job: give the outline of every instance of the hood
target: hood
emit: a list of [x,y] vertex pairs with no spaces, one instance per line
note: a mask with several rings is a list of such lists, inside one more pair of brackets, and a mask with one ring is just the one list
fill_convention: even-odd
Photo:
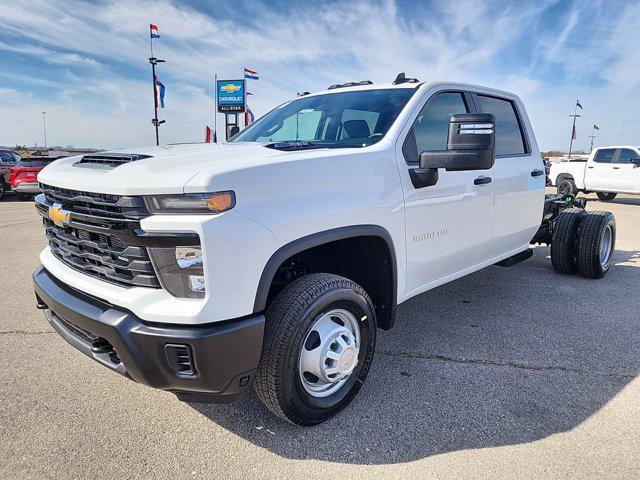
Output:
[[43,169],[38,176],[38,182],[63,188],[90,192],[123,195],[174,194],[184,193],[184,186],[194,177],[200,173],[215,174],[255,165],[273,162],[279,157],[296,155],[304,152],[285,152],[272,149],[256,143],[227,143],[219,144],[191,144],[171,145],[159,147],[121,149],[110,152],[101,152],[97,155],[105,154],[138,155],[139,159],[110,168],[100,164],[80,163],[84,156],[77,156],[57,160]]

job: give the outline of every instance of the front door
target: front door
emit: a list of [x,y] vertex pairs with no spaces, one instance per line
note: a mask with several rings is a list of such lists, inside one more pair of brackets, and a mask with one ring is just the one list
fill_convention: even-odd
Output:
[[640,158],[640,154],[632,148],[619,148],[616,152],[612,166],[611,183],[610,189],[612,192],[631,193],[640,193],[640,167],[637,163]]
[[406,135],[400,155],[399,164],[405,202],[407,264],[407,296],[412,295],[446,282],[448,278],[475,266],[487,257],[486,250],[491,237],[494,187],[492,183],[473,182],[480,177],[492,177],[493,170],[448,172],[443,169],[438,169],[439,179],[435,185],[421,188],[414,187],[408,171],[419,166],[419,153],[428,150],[446,150],[450,115],[460,113],[470,113],[470,97],[462,92],[445,91],[430,96]]

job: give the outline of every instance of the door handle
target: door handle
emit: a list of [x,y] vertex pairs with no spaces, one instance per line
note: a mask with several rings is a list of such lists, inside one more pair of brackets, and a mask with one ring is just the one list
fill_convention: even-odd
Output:
[[490,177],[486,177],[482,176],[484,177],[479,177],[474,180],[474,184],[477,185],[481,185],[488,184],[492,182],[492,178]]
[[593,166],[588,166],[587,168],[591,169],[595,168]]
[[620,167],[618,167],[614,166],[613,169],[620,169]]
[[531,175],[532,177],[536,177],[544,175],[545,172],[544,171],[539,169],[534,169],[536,170],[531,171]]

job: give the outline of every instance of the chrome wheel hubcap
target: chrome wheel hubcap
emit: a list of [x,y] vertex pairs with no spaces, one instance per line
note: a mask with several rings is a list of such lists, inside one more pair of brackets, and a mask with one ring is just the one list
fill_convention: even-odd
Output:
[[360,340],[360,333],[358,323],[354,315],[349,311],[342,309],[335,309],[321,315],[312,326],[304,341],[300,354],[299,363],[300,379],[305,390],[311,395],[318,398],[327,397],[340,389],[352,374],[358,363]]
[[607,226],[603,234],[600,247],[600,262],[602,267],[607,268],[611,255],[612,247],[612,231],[610,226]]

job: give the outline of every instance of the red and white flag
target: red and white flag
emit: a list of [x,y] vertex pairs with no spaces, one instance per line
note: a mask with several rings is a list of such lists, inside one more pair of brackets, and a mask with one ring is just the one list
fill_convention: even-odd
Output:
[[206,126],[205,133],[205,142],[208,143],[217,143],[217,139],[216,132],[208,126]]

